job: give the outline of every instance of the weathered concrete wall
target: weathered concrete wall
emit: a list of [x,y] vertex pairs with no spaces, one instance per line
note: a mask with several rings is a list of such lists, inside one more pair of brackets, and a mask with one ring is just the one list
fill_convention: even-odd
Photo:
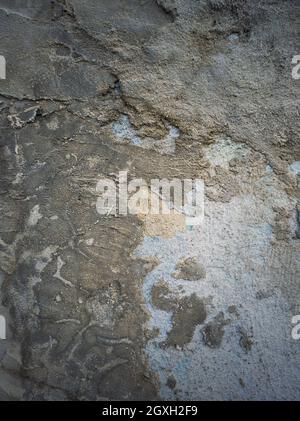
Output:
[[[299,54],[300,8],[298,0],[85,0],[0,0],[0,54],[6,58],[6,79],[0,79],[0,199],[1,221],[0,250],[0,314],[6,318],[7,338],[0,341],[0,398],[29,400],[46,399],[300,399],[300,343],[291,338],[291,316],[300,314],[299,267],[300,263],[299,176],[299,80],[292,79],[292,56]],[[96,183],[100,178],[113,177],[120,171],[128,171],[129,179],[142,177],[148,183],[155,178],[201,178],[205,184],[205,217],[203,223],[190,229],[175,215],[145,216],[100,216],[96,210]]]

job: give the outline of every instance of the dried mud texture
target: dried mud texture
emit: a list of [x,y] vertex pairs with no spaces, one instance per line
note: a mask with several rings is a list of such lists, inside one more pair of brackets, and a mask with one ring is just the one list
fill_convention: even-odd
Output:
[[202,300],[197,297],[196,294],[193,294],[189,297],[185,297],[181,299],[172,316],[172,328],[168,335],[165,345],[170,346],[181,348],[186,344],[190,342],[193,336],[196,327],[204,322],[206,318],[206,310],[205,305]]
[[[300,248],[299,187],[300,159],[299,136],[299,81],[291,78],[292,57],[299,53],[299,2],[292,0],[127,0],[42,0],[32,1],[0,0],[0,52],[7,60],[7,78],[0,81],[0,314],[6,317],[7,338],[0,341],[0,400],[198,399],[281,399],[298,400],[300,396],[299,376],[300,344],[291,338],[291,317],[299,312],[299,256]],[[205,185],[205,216],[203,224],[188,230],[183,218],[172,215],[102,216],[96,212],[96,183],[101,178],[114,178],[119,171],[128,171],[129,179],[142,178],[149,184],[153,178],[203,178]],[[188,268],[181,267],[182,262],[188,262]]]
[[195,281],[200,279],[205,278],[206,274],[205,268],[194,258],[188,258],[184,260],[177,264],[176,268],[177,270],[173,275],[174,278]]

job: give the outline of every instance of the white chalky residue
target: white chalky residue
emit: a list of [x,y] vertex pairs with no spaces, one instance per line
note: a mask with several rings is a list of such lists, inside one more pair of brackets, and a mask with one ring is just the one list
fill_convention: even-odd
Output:
[[43,216],[39,211],[40,208],[39,205],[36,205],[31,209],[28,221],[28,225],[31,226],[35,226],[38,222]]
[[6,60],[4,56],[2,55],[0,55],[0,79],[6,79]]
[[0,338],[1,340],[5,340],[6,338],[6,320],[4,316],[0,315]]
[[[270,204],[282,203],[286,200],[285,207],[291,206],[288,198],[283,192],[277,201],[278,194],[263,201],[250,194],[235,198],[229,203],[207,202],[204,224],[184,233],[180,233],[171,238],[155,237],[145,237],[143,243],[135,250],[135,256],[156,258],[160,263],[146,276],[143,286],[143,294],[150,317],[148,329],[159,328],[159,336],[149,341],[146,350],[151,369],[160,376],[160,397],[167,400],[179,399],[183,400],[212,399],[230,400],[237,399],[293,399],[300,395],[300,388],[298,379],[300,362],[299,345],[290,339],[290,315],[289,304],[279,289],[273,287],[279,255],[290,265],[289,258],[279,250],[276,254],[272,249],[273,234],[272,227],[275,215]],[[196,327],[192,341],[184,346],[183,350],[161,346],[172,326],[172,314],[158,309],[152,305],[152,287],[163,279],[168,285],[171,293],[175,293],[179,286],[183,287],[181,294],[189,295],[195,292],[201,299],[211,300],[211,304],[207,304],[207,317],[205,324],[213,320],[219,312],[223,312],[225,319],[230,319],[230,323],[224,327],[224,335],[220,348],[213,349],[204,344],[202,333],[203,325]],[[178,262],[194,255],[206,269],[206,278],[195,282],[174,279],[172,275]],[[253,339],[252,349],[248,353],[241,347],[239,331],[242,327]],[[176,379],[178,387],[172,390],[166,384],[170,374]],[[257,292],[264,290],[271,292],[263,299],[257,299]],[[237,307],[238,317],[228,312],[229,305]],[[281,272],[279,282],[284,283],[289,273]],[[298,262],[291,256],[295,266]],[[245,387],[239,383],[241,378]]]
[[171,154],[175,153],[175,149],[176,145],[175,141],[180,135],[180,130],[174,126],[166,122],[166,126],[169,131],[167,135],[163,138],[158,140],[150,137],[141,138],[135,131],[127,115],[122,115],[119,120],[112,124],[112,130],[115,135],[119,141],[129,141],[133,145],[141,147],[147,149],[154,149],[167,154]]
[[273,173],[273,169],[271,165],[268,164],[265,169],[268,174],[269,174]]
[[49,263],[53,260],[53,256],[54,256],[57,250],[58,246],[52,245],[47,246],[47,247],[37,254],[35,254],[32,250],[28,250],[24,251],[20,257],[20,262],[26,262],[27,264],[34,260],[35,274],[29,277],[29,284],[31,288],[42,281],[41,276],[42,273]]
[[16,179],[12,181],[12,184],[20,184],[22,181],[24,176],[22,172],[18,173],[17,173],[15,178]]
[[234,33],[230,34],[227,38],[229,41],[234,42],[239,40],[239,35],[237,33]]
[[[53,259],[53,255],[56,251],[57,250],[57,246],[49,245],[51,246],[46,247],[42,252],[38,254],[37,259],[35,264],[35,268],[38,273],[41,273],[52,260]],[[32,258],[33,256],[29,253],[27,258],[25,254],[25,259]]]
[[57,269],[54,275],[53,276],[63,282],[63,284],[64,284],[69,287],[73,287],[74,286],[72,282],[68,280],[63,277],[62,278],[61,271],[62,267],[66,264],[65,263],[61,258],[62,257],[58,256],[57,261]]
[[56,116],[55,118],[51,120],[51,121],[47,123],[47,127],[51,130],[57,130],[59,126],[58,120]]
[[207,147],[205,152],[205,156],[213,166],[219,166],[224,168],[228,168],[228,163],[229,165],[230,160],[236,157],[240,157],[247,152],[247,148],[243,145],[237,144],[233,142],[230,138],[220,137],[215,141],[217,142]]
[[175,151],[175,145],[176,147],[175,141],[180,135],[180,130],[174,126],[167,124],[167,128],[169,129],[169,132],[167,136],[163,139],[162,140],[162,144],[165,144],[169,146],[171,152],[174,153]]
[[128,140],[134,145],[141,145],[141,138],[135,134],[131,124],[127,115],[122,115],[118,121],[114,123],[113,122],[112,128],[114,133],[119,139]]
[[298,175],[300,172],[300,161],[296,161],[292,163],[289,167],[290,173],[291,171],[294,175]]

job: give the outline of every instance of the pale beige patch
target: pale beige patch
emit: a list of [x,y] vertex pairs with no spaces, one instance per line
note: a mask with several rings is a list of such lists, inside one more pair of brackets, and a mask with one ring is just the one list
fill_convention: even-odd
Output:
[[144,220],[145,224],[145,235],[152,237],[155,236],[165,237],[167,238],[175,236],[178,233],[186,231],[186,225],[185,216],[181,214],[171,213],[168,215],[141,215],[140,217]]

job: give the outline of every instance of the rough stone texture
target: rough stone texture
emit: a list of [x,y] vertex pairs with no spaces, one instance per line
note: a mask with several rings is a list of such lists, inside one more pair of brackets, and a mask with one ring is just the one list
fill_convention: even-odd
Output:
[[195,281],[200,279],[205,278],[206,274],[205,269],[195,258],[188,258],[178,263],[176,267],[177,271],[173,273],[173,277],[180,279]]
[[[300,344],[291,337],[291,317],[300,313],[299,298],[300,233],[299,202],[299,82],[291,77],[291,59],[298,51],[300,7],[298,0],[85,0],[0,0],[0,52],[7,60],[7,78],[0,81],[0,200],[1,220],[0,251],[0,312],[7,320],[7,340],[0,340],[0,399],[40,400],[97,399],[300,399]],[[167,215],[154,217],[99,215],[96,211],[96,183],[102,177],[113,177],[120,171],[128,170],[129,178],[202,178],[206,186],[204,223],[188,231],[183,221]],[[182,262],[195,263],[183,269]]]

